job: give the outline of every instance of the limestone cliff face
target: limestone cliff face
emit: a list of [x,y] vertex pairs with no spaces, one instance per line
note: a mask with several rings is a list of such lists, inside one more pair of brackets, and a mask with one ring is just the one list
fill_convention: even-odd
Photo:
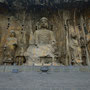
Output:
[[[37,6],[33,5],[31,6],[29,5],[30,1],[31,0],[4,0],[0,0],[1,3],[4,3],[2,4],[0,4],[0,58],[2,63],[3,55],[3,46],[5,45],[6,41],[6,40],[9,36],[11,30],[14,30],[18,39],[21,39],[20,32],[22,29],[25,31],[25,39],[24,37],[25,45],[23,45],[27,48],[29,46],[29,42],[31,33],[32,31],[34,33],[36,29],[36,25],[38,21],[39,21],[41,17],[47,17],[49,20],[49,28],[54,32],[57,43],[58,51],[57,51],[59,55],[61,62],[66,65],[66,64],[70,64],[68,60],[67,62],[66,59],[68,59],[70,52],[68,50],[68,40],[66,40],[70,37],[66,35],[69,34],[68,30],[70,27],[68,24],[68,22],[72,21],[72,23],[70,25],[73,26],[74,29],[76,34],[78,35],[78,41],[80,46],[80,37],[83,37],[84,39],[85,49],[87,54],[84,55],[86,55],[84,60],[86,64],[87,64],[89,60],[86,59],[90,57],[90,7],[88,6],[84,7],[80,7],[80,6],[73,8],[75,7],[69,7],[69,4],[62,4],[65,5],[61,8],[57,6],[53,7],[49,6],[43,6],[43,4],[41,4]],[[88,42],[87,40],[88,38]],[[83,51],[82,52],[83,54]]]

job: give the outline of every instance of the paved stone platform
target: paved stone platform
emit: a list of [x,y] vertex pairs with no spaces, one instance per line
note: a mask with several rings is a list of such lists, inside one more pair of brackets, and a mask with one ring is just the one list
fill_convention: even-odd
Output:
[[41,68],[44,67],[48,67],[48,71],[51,72],[90,72],[90,66],[0,66],[0,72],[12,72],[13,69],[18,69],[19,72],[31,72],[32,71],[41,72]]
[[[23,68],[25,68],[21,70],[26,70],[25,71],[21,71],[17,73],[9,72],[11,71],[7,72],[9,71],[5,72],[7,71],[3,72],[0,72],[0,90],[90,90],[90,76],[89,67],[81,67],[83,68],[79,67],[75,68],[75,67],[48,67],[50,68],[48,72],[43,72],[39,71],[40,67],[36,68],[38,67],[28,67],[28,70],[31,69],[29,70],[31,71],[27,71],[27,68],[23,67]],[[20,71],[22,67],[17,67]],[[5,71],[5,66],[4,69]],[[15,68],[16,68],[16,67],[12,67]]]

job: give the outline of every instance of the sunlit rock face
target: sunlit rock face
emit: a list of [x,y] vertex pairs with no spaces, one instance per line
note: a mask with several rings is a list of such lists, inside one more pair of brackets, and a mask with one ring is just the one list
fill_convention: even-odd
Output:
[[[24,0],[2,0],[0,4],[0,64],[15,64],[19,65],[26,64],[27,66],[28,57],[32,54],[28,53],[28,56],[24,54],[29,50],[31,52],[29,49],[29,47],[33,47],[32,46],[38,49],[42,49],[37,47],[39,46],[37,45],[36,45],[35,41],[39,43],[44,43],[44,47],[42,47],[48,51],[49,49],[52,50],[54,49],[54,54],[51,56],[46,53],[43,54],[43,57],[40,57],[39,60],[40,61],[36,60],[37,63],[38,61],[40,66],[43,62],[43,64],[48,64],[48,65],[52,64],[57,65],[89,65],[90,63],[89,58],[90,60],[90,7],[89,2],[85,2],[84,4],[80,4],[77,2],[63,2],[59,3],[53,2],[53,4],[52,4],[48,2],[40,2],[36,0],[34,1],[36,2],[29,3],[32,1],[28,0],[27,1],[27,2]],[[10,36],[10,32],[13,31],[15,32],[15,40],[13,41],[14,43],[16,39],[17,40],[17,44],[13,44],[10,48],[12,48],[13,45],[15,47],[11,52],[15,53],[13,54],[15,55],[10,55],[10,57],[8,57],[6,51],[8,47],[5,45],[7,44],[7,40]],[[40,29],[40,22],[39,22],[42,17],[44,17],[48,19],[48,28],[46,28],[43,32],[43,29]],[[55,39],[55,45],[51,46],[53,47],[49,46],[53,49],[47,48],[47,46],[45,43],[47,42],[54,39],[49,39],[49,41],[48,40],[47,38],[51,38],[53,36]],[[32,60],[29,58],[31,61],[29,65],[34,64],[35,62],[35,60],[33,56]],[[38,38],[35,39],[35,33],[37,33]],[[32,53],[33,52],[38,54],[38,53],[37,49],[36,52],[34,51],[35,49],[33,49]],[[72,4],[76,5],[74,6],[70,5]],[[52,32],[55,35],[51,35]],[[45,57],[44,54],[47,54]],[[53,60],[52,57],[52,56],[54,56]],[[7,60],[4,58],[7,57]],[[47,1],[49,0],[45,0]]]

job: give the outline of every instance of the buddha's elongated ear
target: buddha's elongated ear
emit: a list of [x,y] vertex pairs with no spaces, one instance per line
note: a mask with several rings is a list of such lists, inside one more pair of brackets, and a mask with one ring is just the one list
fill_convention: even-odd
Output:
[[36,24],[36,28],[34,29],[38,30],[40,27],[40,22],[37,22]]

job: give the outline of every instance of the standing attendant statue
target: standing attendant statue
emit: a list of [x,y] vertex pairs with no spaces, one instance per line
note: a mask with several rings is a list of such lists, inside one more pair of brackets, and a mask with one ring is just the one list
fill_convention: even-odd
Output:
[[72,63],[76,65],[81,65],[82,64],[81,55],[81,48],[79,44],[77,35],[75,31],[74,30],[73,26],[71,26],[70,29],[70,41],[69,45],[71,58],[71,63]]
[[15,54],[17,46],[17,40],[16,35],[13,29],[12,31],[11,29],[9,37],[7,38],[6,43],[4,46],[4,62],[8,62],[7,63],[10,61],[10,62],[14,62]]

